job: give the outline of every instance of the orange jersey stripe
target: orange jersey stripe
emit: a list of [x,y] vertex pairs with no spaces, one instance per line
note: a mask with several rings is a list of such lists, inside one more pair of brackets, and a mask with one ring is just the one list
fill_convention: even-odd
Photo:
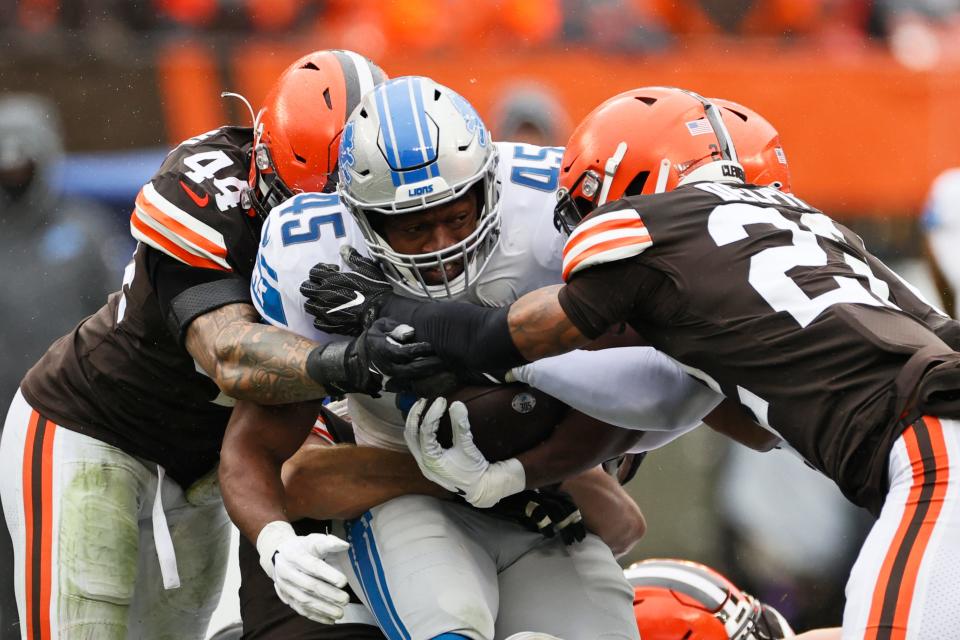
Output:
[[225,259],[227,254],[225,247],[216,244],[165,213],[146,199],[142,189],[138,194],[136,200],[136,206],[156,221],[178,236],[211,254]]
[[131,217],[131,225],[144,236],[170,254],[188,265],[203,268],[214,269],[222,271],[228,271],[223,266],[211,260],[193,254],[180,247],[161,234],[138,219],[135,213]]
[[913,480],[900,524],[884,560],[872,598],[865,640],[880,639],[901,640],[905,638],[917,578],[922,560],[945,499],[949,477],[946,445],[939,420],[925,416],[919,435],[916,423],[904,432],[903,436],[912,470]]
[[570,253],[580,246],[601,233],[607,232],[620,229],[635,229],[646,233],[646,227],[638,217],[631,219],[617,219],[609,220],[592,227],[581,234],[570,239],[565,245],[562,253],[564,258]]
[[936,472],[933,493],[928,503],[929,507],[909,555],[901,580],[901,587],[897,603],[893,626],[895,631],[891,638],[905,638],[909,615],[918,574],[922,559],[945,500],[949,477],[947,452],[940,421],[933,417],[924,417],[923,420],[929,433],[934,459],[930,464],[935,464]]
[[614,239],[599,243],[591,248],[584,251],[563,268],[562,277],[565,282],[570,275],[578,266],[591,257],[603,252],[632,245],[640,245],[651,242],[650,235]]
[[33,547],[34,527],[33,499],[33,457],[35,440],[39,415],[37,411],[33,410],[30,415],[24,448],[22,484],[23,488],[25,536],[25,620],[20,622],[26,627],[26,638],[34,638],[33,617],[34,608],[39,604],[33,601],[34,567]]
[[316,436],[322,438],[326,440],[332,444],[335,442],[332,436],[325,428],[315,425],[312,429],[311,433]]
[[908,529],[917,509],[922,485],[922,464],[920,460],[919,448],[913,428],[909,428],[902,434],[913,471],[914,481],[911,487],[900,523],[883,562],[874,591],[864,640],[876,640],[880,627],[883,605],[888,583],[893,577],[892,570],[898,551],[903,543]]
[[48,420],[46,424],[42,445],[41,474],[42,509],[42,518],[40,570],[40,600],[39,605],[41,614],[40,623],[39,637],[43,639],[51,638],[51,582],[52,564],[53,512],[53,447],[56,430],[56,425]]

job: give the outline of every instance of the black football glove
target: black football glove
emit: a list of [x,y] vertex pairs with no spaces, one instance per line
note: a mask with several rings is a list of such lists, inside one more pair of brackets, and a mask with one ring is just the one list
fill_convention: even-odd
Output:
[[582,541],[586,535],[587,531],[579,509],[567,493],[557,490],[542,488],[538,490],[526,490],[503,499],[494,507],[490,509],[492,513],[515,521],[529,531],[539,533],[545,537],[552,538],[559,535],[564,544],[569,545]]
[[455,376],[447,371],[442,361],[435,355],[431,346],[425,342],[415,342],[413,328],[384,317],[376,321],[356,338],[348,342],[329,343],[315,349],[308,357],[306,368],[309,376],[330,391],[340,394],[361,393],[377,397],[382,389],[393,392],[406,391],[423,395],[441,395],[456,385]]
[[382,296],[392,293],[392,286],[376,262],[363,256],[351,246],[345,244],[341,249],[341,255],[352,271],[341,271],[337,265],[319,263],[312,268],[308,279],[301,284],[300,291],[305,297],[304,310],[314,317],[314,327],[327,333],[358,336],[377,318]]

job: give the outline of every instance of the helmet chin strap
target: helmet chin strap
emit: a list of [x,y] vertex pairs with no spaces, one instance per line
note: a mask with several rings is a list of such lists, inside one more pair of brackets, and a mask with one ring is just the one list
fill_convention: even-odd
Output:
[[627,151],[627,143],[622,141],[618,145],[613,155],[606,161],[604,171],[604,177],[599,197],[597,203],[597,207],[603,206],[606,202],[610,191],[615,174]]

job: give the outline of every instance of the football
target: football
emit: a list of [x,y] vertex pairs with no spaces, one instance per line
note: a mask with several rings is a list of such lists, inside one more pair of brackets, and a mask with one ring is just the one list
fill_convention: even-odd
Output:
[[[447,396],[448,403],[463,402],[467,409],[474,441],[486,458],[492,461],[505,460],[531,448],[546,439],[566,414],[568,406],[558,400],[523,383],[501,385],[461,387]],[[452,447],[450,416],[444,415],[438,429],[438,440],[443,447]]]

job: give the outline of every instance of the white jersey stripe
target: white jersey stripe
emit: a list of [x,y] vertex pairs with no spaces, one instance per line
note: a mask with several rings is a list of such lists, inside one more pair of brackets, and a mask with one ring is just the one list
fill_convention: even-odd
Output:
[[576,243],[578,238],[588,234],[594,227],[616,221],[628,221],[635,220],[641,227],[645,228],[637,212],[631,208],[627,210],[618,210],[603,214],[585,221],[578,225],[570,235],[567,241],[567,248]]
[[567,243],[567,250],[564,255],[564,264],[571,262],[583,253],[603,243],[615,240],[630,238],[635,238],[640,242],[645,242],[651,239],[645,228],[620,228],[597,232],[594,236],[584,237],[582,241],[573,245]]
[[597,265],[612,262],[629,258],[639,254],[653,243],[648,241],[643,243],[634,243],[627,246],[618,247],[602,251],[578,261],[574,260],[569,265],[565,265],[563,273],[564,280],[568,280],[570,276],[579,271]]
[[[178,247],[193,255],[213,262],[227,270],[233,270],[227,261],[187,241],[177,234],[169,230],[162,224],[154,219],[139,207],[135,207],[134,214],[139,221]],[[142,232],[131,224],[131,232],[136,240],[143,242],[166,254],[170,255],[166,249],[152,238]]]
[[226,245],[223,235],[212,227],[200,221],[179,208],[161,195],[155,188],[152,183],[148,183],[141,189],[145,199],[163,213],[169,216],[181,224],[204,238],[219,248],[223,248],[224,256],[226,253]]

